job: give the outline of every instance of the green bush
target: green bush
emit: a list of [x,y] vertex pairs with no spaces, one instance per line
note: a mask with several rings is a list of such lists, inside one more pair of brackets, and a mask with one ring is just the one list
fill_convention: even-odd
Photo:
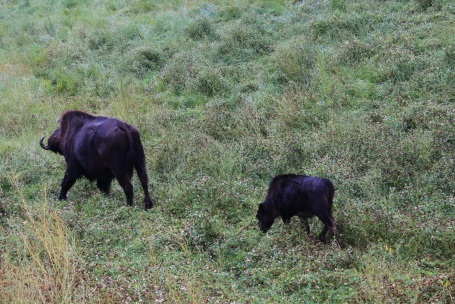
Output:
[[275,50],[270,61],[273,65],[270,69],[276,76],[278,82],[285,84],[309,85],[312,77],[312,72],[317,60],[317,54],[314,48],[308,45],[306,37],[298,37]]
[[245,18],[236,23],[230,28],[220,34],[220,41],[216,51],[216,57],[224,62],[233,64],[234,63],[251,61],[261,56],[269,53],[273,51],[271,37],[271,26],[258,17],[259,18]]
[[195,40],[199,40],[204,39],[206,38],[211,40],[216,38],[216,32],[212,24],[208,18],[203,18],[195,20],[193,22],[188,25],[185,29],[185,33],[191,38]]
[[164,55],[162,51],[153,47],[147,48],[142,48],[134,50],[131,55],[131,59],[126,62],[126,66],[127,70],[131,71],[140,76],[143,76],[155,71],[159,71],[165,64],[165,60]]

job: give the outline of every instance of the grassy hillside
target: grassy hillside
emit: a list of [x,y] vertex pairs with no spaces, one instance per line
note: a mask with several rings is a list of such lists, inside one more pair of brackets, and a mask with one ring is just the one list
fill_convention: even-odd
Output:
[[[339,303],[351,302],[451,303],[455,302],[455,3],[450,0],[381,1],[342,0],[274,1],[247,0],[225,1],[87,0],[35,1],[10,0],[0,3],[0,303]],[[77,109],[120,118],[138,127],[144,145],[154,208],[143,212],[139,181],[134,176],[135,206],[127,207],[122,189],[114,181],[111,196],[104,197],[88,180],[79,180],[68,194],[68,201],[57,201],[65,166],[63,158],[38,147],[39,139],[52,133],[63,110]],[[330,237],[324,245],[316,239],[322,226],[317,219],[311,220],[312,235],[308,235],[295,217],[287,227],[278,220],[267,234],[260,233],[254,216],[273,175],[293,172],[330,178],[336,186],[334,217],[341,232],[339,247]]]

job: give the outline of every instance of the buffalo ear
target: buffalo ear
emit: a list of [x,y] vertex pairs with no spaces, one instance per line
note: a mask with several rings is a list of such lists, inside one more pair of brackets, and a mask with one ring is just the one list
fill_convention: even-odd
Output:
[[265,211],[265,207],[263,203],[260,203],[259,206],[259,212],[262,213]]

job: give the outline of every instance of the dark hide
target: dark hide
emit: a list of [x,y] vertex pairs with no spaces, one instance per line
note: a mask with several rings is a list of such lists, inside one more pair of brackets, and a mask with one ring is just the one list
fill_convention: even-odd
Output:
[[325,226],[319,236],[319,240],[324,242],[327,231],[336,237],[338,236],[335,222],[332,216],[332,209],[334,193],[334,187],[331,181],[327,179],[302,175],[297,175],[289,174],[287,175],[279,175],[273,178],[269,186],[268,193],[264,202],[260,204],[256,216],[259,222],[260,229],[265,232],[271,227],[276,217],[281,217],[284,223],[288,223],[291,217],[298,215],[304,221],[307,233],[311,232],[307,219],[314,215],[318,217]]
[[60,200],[66,199],[68,191],[77,179],[84,176],[91,181],[97,180],[97,187],[104,193],[109,193],[112,179],[116,178],[125,193],[128,206],[133,204],[133,187],[130,180],[135,168],[145,194],[144,203],[145,210],[151,208],[153,204],[148,191],[148,180],[146,169],[144,151],[138,131],[135,127],[117,119],[99,116],[95,116],[79,111],[67,111],[62,114],[59,128],[49,137],[47,147],[43,143],[44,136],[39,142],[43,149],[49,150],[64,156],[67,166],[66,172],[61,184]]

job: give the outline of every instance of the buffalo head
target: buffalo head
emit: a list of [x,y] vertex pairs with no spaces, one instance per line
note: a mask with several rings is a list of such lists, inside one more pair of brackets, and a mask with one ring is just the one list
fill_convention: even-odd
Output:
[[60,146],[61,142],[60,131],[60,127],[53,132],[53,133],[48,139],[48,144],[47,146],[43,144],[43,141],[45,137],[42,137],[40,141],[40,145],[43,149],[53,151],[51,152],[57,153],[62,155],[61,147]]
[[273,212],[269,212],[266,208],[264,204],[265,203],[260,203],[259,206],[256,216],[258,220],[258,224],[260,229],[265,233],[273,224],[276,217],[276,216]]

